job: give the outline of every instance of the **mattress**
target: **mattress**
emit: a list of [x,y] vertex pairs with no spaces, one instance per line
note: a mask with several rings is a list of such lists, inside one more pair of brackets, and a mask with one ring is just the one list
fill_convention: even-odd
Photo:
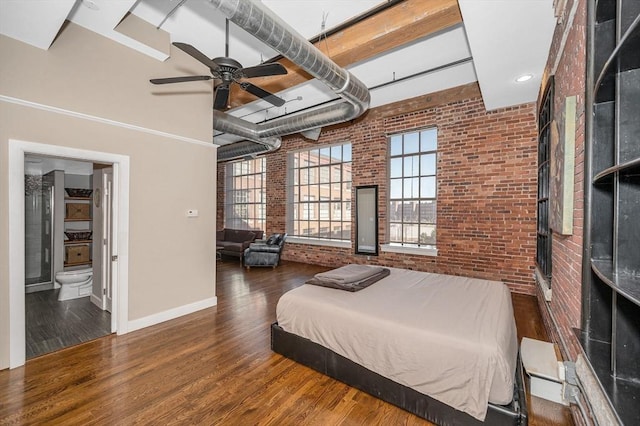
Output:
[[276,311],[278,324],[286,331],[311,340],[383,376],[447,404],[480,420],[484,420],[489,402],[502,405],[510,403],[512,397],[517,355],[517,338],[510,293],[506,286],[499,282],[390,268],[391,275],[356,293],[312,285],[304,285],[286,293],[279,300]]

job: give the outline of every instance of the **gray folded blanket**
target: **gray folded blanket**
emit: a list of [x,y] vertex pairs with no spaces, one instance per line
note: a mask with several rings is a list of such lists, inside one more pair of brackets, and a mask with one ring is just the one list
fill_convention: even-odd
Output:
[[379,272],[361,280],[344,283],[328,280],[319,279],[315,277],[305,282],[306,284],[310,284],[320,286],[353,292],[361,290],[390,275],[390,270],[386,268],[380,268]]
[[315,278],[322,281],[333,282],[340,284],[358,282],[381,272],[383,269],[382,267],[366,265],[350,264],[332,270],[316,274]]

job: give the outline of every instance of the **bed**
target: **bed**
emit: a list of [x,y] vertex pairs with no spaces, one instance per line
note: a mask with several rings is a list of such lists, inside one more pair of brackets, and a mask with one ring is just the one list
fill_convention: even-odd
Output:
[[527,419],[522,372],[519,361],[515,323],[509,290],[500,282],[389,268],[389,275],[358,291],[346,291],[322,286],[305,284],[284,294],[279,301],[276,310],[277,322],[272,325],[272,350],[380,398],[439,425],[476,424],[507,425],[526,425]]

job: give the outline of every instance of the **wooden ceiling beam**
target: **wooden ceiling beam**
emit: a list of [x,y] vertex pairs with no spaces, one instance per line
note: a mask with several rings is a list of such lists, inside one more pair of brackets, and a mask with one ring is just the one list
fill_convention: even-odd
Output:
[[[376,56],[390,50],[452,27],[462,22],[457,0],[407,0],[388,8],[368,18],[358,22],[315,43],[318,48],[340,66],[344,67]],[[289,70],[287,75],[258,78],[252,78],[251,82],[273,93],[295,86],[311,79],[311,76],[288,59],[284,58],[278,61]],[[255,100],[253,96],[233,86],[231,96],[231,107],[237,107]]]

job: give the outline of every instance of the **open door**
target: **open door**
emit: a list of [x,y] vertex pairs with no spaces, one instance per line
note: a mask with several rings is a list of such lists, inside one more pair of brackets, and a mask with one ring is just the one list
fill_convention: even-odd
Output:
[[113,235],[115,229],[113,219],[115,210],[113,204],[113,168],[94,164],[93,201],[94,236],[93,255],[93,266],[94,270],[92,295],[91,299],[94,304],[103,310],[112,312],[113,289],[114,289],[112,262],[112,253],[114,246]]
[[113,168],[108,168],[103,170],[102,195],[102,200],[104,208],[104,214],[102,220],[103,230],[102,271],[103,301],[103,309],[112,312],[113,286],[114,266],[111,264],[114,262],[113,255],[114,242],[113,233],[114,228],[113,223]]

